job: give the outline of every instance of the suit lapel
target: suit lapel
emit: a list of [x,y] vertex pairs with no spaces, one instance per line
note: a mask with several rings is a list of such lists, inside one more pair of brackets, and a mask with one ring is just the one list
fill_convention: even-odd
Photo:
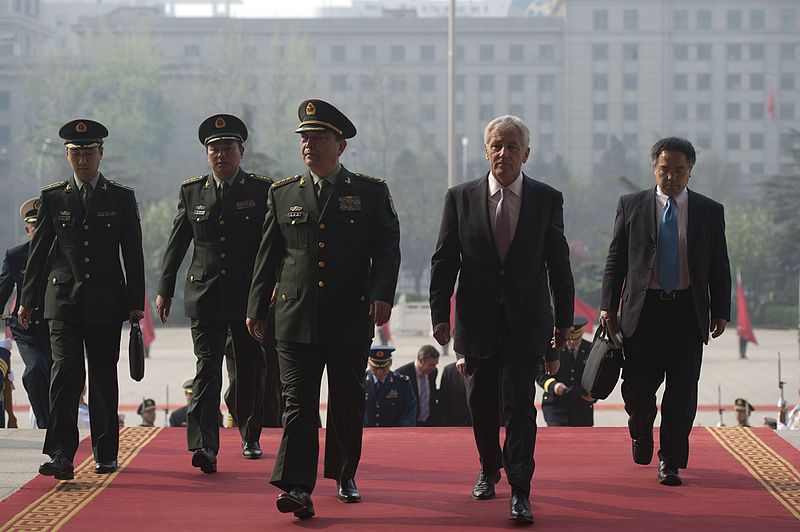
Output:
[[539,209],[536,204],[538,199],[535,193],[535,185],[533,180],[522,173],[520,177],[523,181],[522,193],[519,216],[515,231],[514,236],[510,245],[506,259],[513,254],[516,247],[518,247],[517,241],[524,241],[525,233],[531,228],[534,221],[533,216]]
[[701,222],[700,217],[700,211],[696,203],[696,198],[693,192],[687,189],[688,196],[687,201],[687,257],[691,257],[692,255],[691,251],[697,235],[699,231]]
[[101,173],[95,188],[92,193],[92,197],[87,207],[87,209],[84,215],[84,223],[96,216],[97,208],[98,204],[104,201],[104,197],[108,189],[108,181]]
[[495,241],[490,219],[491,214],[489,211],[488,201],[489,193],[488,172],[484,178],[475,184],[474,192],[471,196],[475,202],[470,211],[472,212],[479,213],[479,228],[483,237],[490,247],[495,250],[495,255],[499,258],[497,254]]
[[222,217],[228,213],[235,204],[239,194],[244,187],[245,179],[244,173],[240,168],[236,175],[229,182],[230,189],[225,202],[221,207],[220,213],[221,211],[220,217]]
[[85,212],[80,197],[80,192],[76,181],[73,175],[64,190],[66,197],[65,199],[72,212],[76,214],[75,218],[82,221],[85,217]]
[[318,220],[320,217],[320,210],[312,176],[308,170],[301,178],[298,184],[298,193],[300,197],[301,205],[305,207],[307,210],[315,215]]
[[656,222],[657,224],[655,207],[656,199],[656,190],[655,187],[645,196],[646,200],[643,206],[643,211],[646,228],[652,242],[656,244]]

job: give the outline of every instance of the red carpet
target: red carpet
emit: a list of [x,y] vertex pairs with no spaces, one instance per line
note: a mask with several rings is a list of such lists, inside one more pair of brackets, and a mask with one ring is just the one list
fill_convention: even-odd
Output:
[[[85,471],[77,472],[75,481],[55,484],[52,478],[38,477],[0,504],[0,530],[240,530],[269,529],[454,530],[514,528],[507,520],[509,488],[503,478],[494,501],[474,501],[469,496],[478,466],[470,429],[366,429],[363,456],[357,480],[365,501],[348,505],[337,503],[334,482],[320,478],[314,496],[317,517],[302,522],[276,511],[274,503],[278,490],[267,484],[280,432],[270,428],[262,437],[265,459],[250,462],[241,458],[238,431],[223,429],[218,474],[206,476],[190,466],[183,429],[127,429],[123,432],[121,458],[128,465],[116,476],[101,477]],[[635,466],[631,461],[627,430],[620,428],[544,428],[539,431],[532,502],[538,530],[800,530],[800,453],[768,429],[693,430],[690,468],[683,473],[684,486],[669,488],[656,483],[656,466]],[[85,459],[91,452],[85,440],[77,456]]]

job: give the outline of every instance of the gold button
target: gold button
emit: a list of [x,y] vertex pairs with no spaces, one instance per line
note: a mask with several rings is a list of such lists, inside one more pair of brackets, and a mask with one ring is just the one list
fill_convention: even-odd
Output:
[[325,286],[325,285],[324,281],[319,281],[318,284],[319,287],[321,288]]
[[318,265],[320,268],[324,268],[325,267],[325,263],[324,261],[320,261],[319,260]]
[[199,217],[195,219],[197,220],[195,221],[200,222],[200,218]]
[[65,228],[66,226],[66,224],[62,223],[62,228]]
[[249,220],[251,218],[249,216],[245,216],[245,220]]
[[318,243],[319,248],[325,248],[326,244],[323,242],[319,242],[319,245]]
[[83,246],[89,246],[89,241],[87,240],[83,242]]
[[52,280],[52,284],[55,285],[57,283],[57,279],[54,277]]
[[90,279],[91,276],[90,273],[87,273],[83,276],[87,279]]
[[191,275],[190,277],[190,281],[194,281],[194,275]]
[[319,225],[319,229],[325,229],[325,227],[326,227],[324,223],[320,223]]
[[350,224],[354,224],[355,223],[354,219],[350,219],[349,222]]
[[380,417],[380,413],[376,413],[375,415],[376,417]]
[[90,258],[89,257],[85,257],[84,260],[85,263],[89,263],[90,262]]
[[220,253],[220,257],[221,259],[225,259],[226,258],[226,254],[223,252],[224,253]]
[[84,230],[86,230],[90,229],[90,226],[87,224],[86,223],[83,227]]
[[281,294],[281,298],[284,302],[287,298],[286,294]]
[[225,222],[224,219],[220,219],[219,221],[219,225],[223,226],[224,224],[225,226]]
[[292,220],[291,223],[291,225],[295,225],[296,221],[297,220]]
[[221,275],[226,275],[226,273],[227,273],[225,269],[223,269],[220,271]]
[[227,238],[223,235],[219,237],[219,241],[222,242],[224,242],[226,239]]
[[107,224],[107,228],[111,228],[111,224]]
[[39,325],[41,323],[40,320],[36,320],[34,323],[37,325]]

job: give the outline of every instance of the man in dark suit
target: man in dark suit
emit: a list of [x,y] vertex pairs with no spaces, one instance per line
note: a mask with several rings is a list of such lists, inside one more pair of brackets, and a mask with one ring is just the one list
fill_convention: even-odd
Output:
[[565,345],[558,352],[560,365],[558,372],[554,375],[546,374],[542,365],[536,380],[543,390],[542,409],[548,426],[593,426],[593,408],[595,400],[581,386],[581,380],[587,359],[591,350],[591,342],[583,339],[584,328],[588,321],[585,317],[575,316],[572,329]]
[[407,377],[411,383],[417,403],[416,426],[436,426],[438,413],[438,398],[436,383],[438,372],[436,368],[440,356],[439,352],[434,346],[424,345],[419,349],[416,360],[399,367],[396,372]]
[[600,321],[604,324],[621,310],[620,324],[625,352],[622,393],[626,408],[634,462],[649,465],[654,450],[653,425],[657,412],[655,393],[666,377],[666,386],[662,400],[658,480],[664,485],[678,485],[682,482],[677,469],[688,467],[689,437],[697,406],[697,385],[700,373],[703,343],[722,334],[730,317],[731,279],[725,234],[723,205],[686,188],[697,156],[688,140],[670,137],[657,141],[651,151],[656,187],[623,196],[619,200],[603,281]]
[[[96,473],[106,473],[116,471],[119,438],[117,366],[123,320],[138,321],[144,316],[144,266],[141,229],[137,204],[133,190],[105,178],[99,169],[103,153],[103,140],[109,132],[102,124],[91,120],[79,119],[68,122],[60,129],[59,136],[64,139],[67,160],[73,171],[72,177],[42,188],[36,231],[33,237],[25,275],[18,318],[24,328],[30,327],[32,313],[41,300],[41,291],[47,279],[44,297],[44,318],[49,319],[53,363],[50,388],[50,412],[43,450],[52,459],[39,467],[40,474],[66,479],[73,478],[73,462],[78,444],[77,416],[79,399],[85,382],[85,362],[88,367],[90,427]],[[51,264],[46,260],[52,245],[54,254]]]
[[[530,153],[528,127],[518,117],[504,116],[491,120],[484,132],[485,150],[491,169],[485,177],[451,188],[446,195],[437,247],[432,259],[430,298],[434,336],[442,346],[450,340],[450,302],[457,276],[459,280],[456,301],[454,350],[459,358],[456,366],[463,374],[472,376],[468,389],[468,398],[476,442],[482,466],[473,490],[474,499],[487,499],[494,496],[500,467],[504,466],[512,491],[509,518],[520,523],[533,523],[529,495],[534,466],[533,456],[536,432],[535,379],[540,361],[546,356],[545,369],[551,375],[557,371],[559,363],[547,346],[561,347],[568,336],[573,315],[574,288],[563,224],[563,199],[560,192],[523,174],[520,169]],[[499,443],[500,408],[497,401],[501,401],[506,437],[502,452]]]
[[269,178],[245,172],[239,167],[248,133],[245,124],[236,116],[219,114],[210,116],[199,125],[198,137],[205,150],[212,173],[186,180],[181,187],[178,211],[163,259],[162,272],[156,303],[161,321],[166,322],[171,306],[178,270],[190,244],[195,243],[184,294],[186,315],[190,317],[195,354],[198,360],[192,400],[188,408],[187,425],[188,449],[193,452],[192,465],[205,473],[216,473],[219,447],[219,405],[222,382],[222,363],[229,332],[235,354],[236,384],[235,391],[236,419],[242,440],[242,455],[249,460],[262,457],[260,444],[266,364],[265,354],[260,344],[249,335],[245,322],[248,291],[261,234],[260,230],[267,211],[267,192],[272,182]]
[[440,387],[438,393],[438,421],[440,426],[471,426],[472,424],[467,399],[466,385],[468,378],[460,373],[457,368],[455,362],[446,365],[443,369]]
[[[7,324],[13,333],[13,337],[25,365],[22,381],[38,428],[46,428],[49,416],[49,390],[52,361],[48,325],[43,316],[44,312],[43,304],[34,307],[31,318],[31,326],[26,329],[21,326],[17,318],[21,297],[23,281],[30,249],[30,241],[7,250],[0,273],[0,313],[4,308],[15,288],[16,294],[14,309],[7,319]],[[20,209],[20,215],[25,223],[25,232],[29,239],[33,236],[36,225],[39,198],[32,198],[23,203]]]
[[417,401],[412,389],[410,380],[407,376],[391,370],[393,346],[375,346],[370,349],[368,361],[368,368],[365,375],[365,402],[364,427],[410,427],[415,426],[417,413]]
[[310,496],[316,481],[319,446],[318,437],[320,378],[327,368],[329,387],[324,477],[336,480],[339,501],[350,503],[362,499],[354,479],[361,452],[364,409],[364,371],[375,326],[382,326],[390,317],[400,263],[399,224],[388,187],[383,180],[348,171],[338,162],[350,139],[356,135],[356,128],[344,114],[327,102],[314,99],[301,102],[298,112],[301,156],[309,171],[274,183],[269,192],[270,206],[254,271],[247,316],[251,335],[261,338],[271,294],[275,293],[275,325],[284,403],[284,432],[270,483],[285,491],[277,499],[278,510],[306,520],[315,514]]

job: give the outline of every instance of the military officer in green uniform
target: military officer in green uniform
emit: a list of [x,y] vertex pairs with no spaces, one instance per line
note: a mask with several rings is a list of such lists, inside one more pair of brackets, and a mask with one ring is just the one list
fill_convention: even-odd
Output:
[[245,125],[238,117],[219,113],[204,120],[199,127],[198,138],[205,147],[211,174],[185,180],[180,189],[178,211],[163,259],[161,277],[156,304],[161,321],[165,322],[169,316],[178,270],[190,244],[195,243],[184,294],[186,315],[191,319],[191,331],[197,360],[192,399],[188,407],[187,424],[188,449],[193,452],[192,465],[207,473],[215,473],[219,448],[219,408],[222,379],[221,373],[226,341],[229,331],[235,353],[236,379],[236,419],[242,439],[243,457],[251,459],[261,458],[262,453],[259,441],[261,432],[266,360],[262,346],[248,334],[245,322],[248,292],[267,207],[267,195],[272,179],[243,171],[240,166],[248,133]]
[[[73,478],[73,462],[78,444],[77,414],[79,401],[86,377],[84,366],[84,349],[88,371],[91,440],[97,473],[110,473],[116,470],[119,441],[117,364],[119,356],[121,325],[124,320],[137,321],[143,317],[144,299],[144,267],[140,219],[133,189],[108,180],[99,170],[107,128],[95,121],[79,118],[63,125],[58,134],[65,141],[66,157],[74,176],[42,188],[37,227],[33,236],[23,285],[21,306],[18,312],[19,323],[24,327],[28,326],[42,287],[46,286],[44,297],[45,318],[50,320],[50,335],[53,363],[50,386],[50,412],[43,450],[52,460],[41,465],[38,472],[61,480]],[[54,246],[52,263],[45,261]]]
[[270,205],[255,266],[248,308],[248,327],[253,335],[260,338],[274,286],[279,285],[275,293],[275,327],[284,400],[283,435],[270,483],[285,491],[276,500],[280,512],[291,512],[301,519],[315,515],[310,496],[316,481],[319,444],[317,436],[320,382],[323,369],[327,368],[329,391],[324,476],[336,480],[340,502],[358,502],[361,497],[354,480],[360,456],[364,410],[364,372],[375,325],[383,325],[390,317],[400,263],[399,224],[388,188],[383,180],[350,172],[338,161],[356,130],[350,120],[330,103],[314,99],[302,102],[299,107],[300,154],[309,171],[274,183],[269,191]]

